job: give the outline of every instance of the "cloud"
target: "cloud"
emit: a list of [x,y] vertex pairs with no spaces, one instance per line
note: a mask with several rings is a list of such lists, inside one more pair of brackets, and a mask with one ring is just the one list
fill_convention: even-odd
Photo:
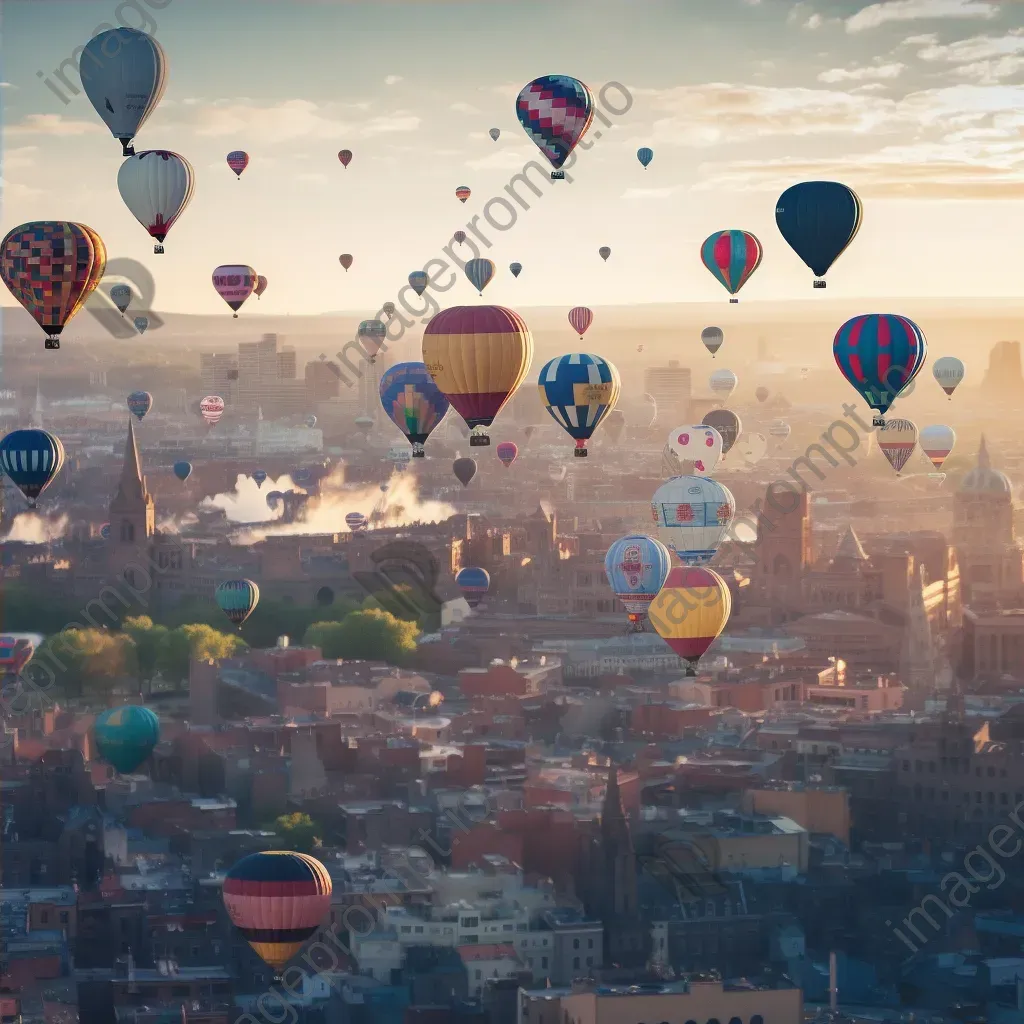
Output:
[[384,84],[390,86],[394,85],[402,81],[404,77],[392,74],[385,77]]
[[993,84],[1015,75],[1024,68],[1024,29],[1014,29],[1001,36],[976,36],[946,44],[939,44],[935,36],[928,37],[922,49],[916,55],[924,61],[957,64],[953,71],[957,76],[977,81],[983,84]]
[[18,87],[9,82],[5,81],[0,81],[0,89],[17,89]]
[[807,18],[802,27],[809,30],[815,30],[821,27],[824,23],[823,16],[819,13],[815,12]]
[[2,155],[2,164],[5,171],[9,171],[17,169],[23,169],[33,166],[39,147],[32,145],[7,149]]
[[847,18],[845,24],[847,32],[854,33],[878,27],[890,22],[904,22],[927,19],[994,19],[998,13],[998,1],[988,0],[882,0],[863,8],[855,14]]
[[828,84],[834,84],[842,82],[856,82],[890,80],[898,78],[906,67],[901,63],[888,63],[890,64],[869,65],[848,69],[836,68],[825,71],[818,75],[818,81]]
[[466,161],[466,166],[474,170],[485,170],[489,169],[498,170],[521,171],[526,164],[533,160],[545,166],[547,165],[537,150],[530,151],[524,148],[497,148],[486,156],[473,160]]
[[107,130],[97,122],[68,119],[58,114],[29,114],[21,121],[6,127],[4,131],[7,136],[28,135],[76,136]]
[[5,178],[0,178],[0,190],[6,200],[27,199],[43,194],[43,190],[41,189],[9,181]]
[[450,104],[449,109],[456,113],[471,114],[477,114],[481,111],[476,107],[463,101],[458,101]]

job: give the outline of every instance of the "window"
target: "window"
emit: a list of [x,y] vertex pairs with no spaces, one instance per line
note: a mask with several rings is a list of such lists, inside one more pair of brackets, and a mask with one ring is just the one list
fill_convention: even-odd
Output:
[[577,937],[573,941],[573,949],[576,950],[580,949],[580,941]]
[[541,965],[542,969],[548,969],[548,957],[541,957]]
[[592,938],[588,939],[588,949],[593,949],[594,947],[594,940],[595,939]]
[[422,934],[424,931],[424,927],[421,925],[415,926],[414,931],[415,934]]
[[467,928],[476,928],[479,924],[479,918],[475,916],[473,917],[467,917],[461,920],[462,927]]
[[580,965],[580,957],[573,957],[573,969],[579,969]]
[[991,778],[995,778],[995,770],[994,766],[989,766],[987,769],[987,776]]
[[49,911],[41,911],[40,916],[40,920],[41,924],[45,925],[49,923]]
[[411,934],[411,926],[405,925],[407,926],[401,926],[400,930],[402,934]]
[[480,969],[476,969],[475,972],[475,979],[479,981],[482,977],[482,974]]
[[764,1024],[763,1016],[758,1014],[751,1017],[750,1024]]
[[588,967],[592,967],[594,961],[593,957],[587,957],[586,960],[586,964]]
[[124,521],[121,525],[120,533],[122,542],[134,543],[135,535],[134,524],[130,522]]

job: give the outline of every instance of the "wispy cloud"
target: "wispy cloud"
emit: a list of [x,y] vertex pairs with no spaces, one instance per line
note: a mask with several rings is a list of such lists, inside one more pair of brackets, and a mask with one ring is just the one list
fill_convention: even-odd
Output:
[[403,77],[398,75],[390,74],[384,80],[384,84],[388,86],[394,85],[402,81]]
[[471,114],[476,114],[480,113],[479,109],[471,104],[461,101],[450,103],[449,109],[456,113]]
[[882,2],[872,3],[845,20],[846,32],[854,33],[878,27],[886,23],[905,22],[928,19],[994,19],[999,12],[998,0],[882,0]]
[[7,136],[40,135],[61,136],[77,136],[90,133],[96,133],[106,129],[98,122],[69,119],[57,114],[29,114],[22,121],[6,126],[4,131]]
[[859,82],[892,80],[898,78],[906,67],[901,62],[884,64],[868,65],[846,69],[836,68],[821,72],[818,76],[818,81],[828,84],[834,84],[844,82]]
[[1001,36],[976,36],[946,44],[939,44],[935,36],[927,37],[922,49],[916,55],[924,61],[954,64],[953,73],[961,77],[992,85],[1024,70],[1024,29],[1014,29]]
[[2,154],[2,164],[5,171],[28,168],[34,165],[36,156],[39,151],[37,146],[30,145],[19,147],[9,148]]

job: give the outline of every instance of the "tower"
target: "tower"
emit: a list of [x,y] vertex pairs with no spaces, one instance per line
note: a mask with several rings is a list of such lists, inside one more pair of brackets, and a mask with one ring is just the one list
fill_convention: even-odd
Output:
[[908,600],[909,605],[905,626],[899,666],[901,681],[912,693],[919,694],[927,692],[935,686],[935,655],[929,622],[923,599],[923,591],[926,584],[925,566],[921,565],[910,582]]
[[807,491],[796,492],[794,488],[784,488],[773,484],[767,489],[765,507],[758,512],[756,555],[758,561],[757,570],[764,593],[769,600],[774,616],[785,619],[787,611],[796,611],[802,603],[802,578],[812,565],[812,528]]
[[117,491],[109,506],[111,558],[110,563],[111,574],[118,580],[122,579],[138,592],[148,575],[147,569],[149,545],[155,533],[155,506],[142,473],[133,420],[129,418],[124,459]]

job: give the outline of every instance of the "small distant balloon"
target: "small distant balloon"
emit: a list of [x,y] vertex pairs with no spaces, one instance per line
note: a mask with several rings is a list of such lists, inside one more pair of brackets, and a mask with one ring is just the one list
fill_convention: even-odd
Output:
[[218,293],[233,311],[233,317],[238,318],[238,310],[253,292],[256,286],[258,276],[252,267],[244,265],[223,265],[216,268],[212,276],[213,284]]
[[507,469],[515,460],[518,454],[518,447],[512,442],[500,442],[496,447],[496,453],[498,458]]
[[458,229],[453,234],[453,239],[457,244],[461,244],[465,242],[467,236],[465,231]]
[[200,411],[203,418],[208,426],[214,426],[221,418],[225,409],[225,403],[222,397],[214,395],[210,395],[203,398],[200,403]]
[[709,387],[713,393],[723,398],[728,398],[735,390],[738,384],[738,379],[735,373],[728,369],[723,368],[715,371],[710,375],[709,382]]
[[701,341],[709,352],[714,356],[721,347],[725,340],[724,333],[721,328],[711,326],[703,329],[701,333]]
[[131,289],[128,285],[122,284],[115,284],[110,289],[110,298],[121,313],[124,314],[130,304],[133,294]]
[[950,356],[943,356],[936,360],[933,366],[933,374],[934,378],[946,394],[951,397],[956,389],[965,377],[965,368],[963,363],[960,359]]
[[339,256],[339,262],[343,269],[347,272],[353,264],[353,255],[346,253]]
[[514,278],[518,278],[523,268],[521,263],[517,262],[514,262],[510,264],[509,268]]
[[150,393],[143,391],[135,391],[130,394],[127,399],[127,404],[130,412],[137,417],[140,422],[151,409],[153,400]]
[[607,246],[603,246],[598,249],[599,254],[604,261],[607,261],[611,253],[611,248]]
[[259,489],[261,489],[262,485],[267,479],[267,472],[261,469],[257,469],[252,472],[251,477]]
[[414,271],[409,274],[408,278],[409,284],[417,295],[421,296],[426,289],[429,279],[425,271]]
[[459,572],[456,578],[456,582],[470,607],[475,609],[486,595],[490,585],[490,576],[484,569],[477,567],[466,567]]
[[929,425],[921,429],[919,440],[924,453],[930,460],[936,470],[941,470],[942,466],[954,447],[956,440],[956,434],[950,426],[938,425]]
[[191,462],[183,461],[174,462],[173,471],[176,477],[182,482],[186,482],[192,472],[192,468]]
[[379,320],[367,320],[360,323],[357,332],[357,338],[368,355],[371,363],[375,363],[378,354],[385,342],[387,334],[386,324]]
[[899,475],[917,446],[919,434],[918,429],[911,421],[903,419],[890,419],[877,432],[878,447],[895,471]]
[[477,473],[477,464],[475,460],[470,458],[458,458],[453,463],[453,471],[456,477],[464,486],[468,486]]
[[393,316],[396,311],[396,306],[394,302],[388,301],[383,304],[382,308],[382,312],[390,318]]
[[268,279],[262,275],[258,275],[257,282],[254,292],[259,299],[266,290],[268,285]]
[[791,432],[791,428],[788,423],[780,420],[773,423],[769,428],[769,435],[781,441],[787,440]]
[[471,191],[469,187],[464,185],[461,185],[456,188],[455,193],[456,197],[463,203],[467,202],[471,195]]
[[465,272],[468,279],[477,289],[480,295],[492,279],[496,269],[493,261],[485,258],[476,258],[468,261],[465,267]]
[[768,388],[762,385],[757,387],[755,391],[755,396],[759,403],[765,402],[770,396],[770,392]]
[[352,151],[343,148],[338,154],[338,158],[344,168],[347,168],[351,162],[353,157]]
[[648,147],[641,147],[637,152],[637,158],[645,170],[653,160],[654,154],[652,149]]
[[224,582],[217,587],[215,593],[215,598],[218,605],[232,623],[239,628],[252,613],[259,601],[260,593],[257,584],[248,579],[238,579]]
[[246,168],[249,162],[249,157],[247,153],[243,151],[232,151],[227,156],[227,163],[230,169],[236,173],[237,179],[240,179],[242,173]]
[[489,131],[490,138],[494,141],[497,141],[500,135],[500,129],[496,128],[491,128]]
[[354,532],[363,530],[367,527],[368,523],[367,517],[363,513],[357,512],[351,512],[345,515],[345,521],[350,530]]
[[729,302],[738,302],[735,296],[760,265],[763,254],[761,243],[752,233],[742,230],[723,230],[711,234],[701,245],[700,256],[706,268],[732,296]]
[[145,332],[149,325],[149,321],[147,317],[143,316],[138,316],[133,319],[133,324],[140,335]]
[[591,324],[593,320],[593,311],[586,307],[578,306],[571,309],[568,314],[569,323],[582,339]]

